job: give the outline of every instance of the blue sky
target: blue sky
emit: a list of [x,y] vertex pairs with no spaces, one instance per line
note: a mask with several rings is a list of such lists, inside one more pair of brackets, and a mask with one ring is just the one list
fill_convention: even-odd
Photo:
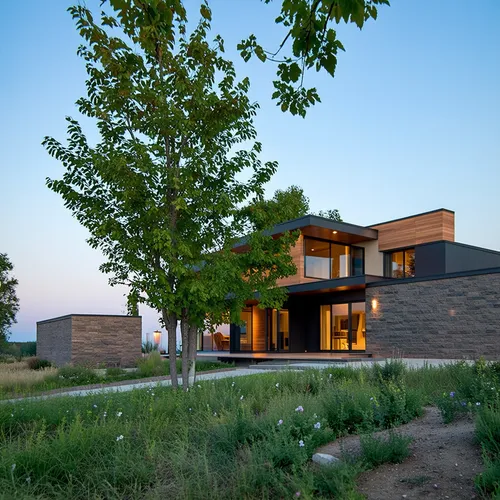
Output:
[[[338,32],[347,52],[340,54],[336,78],[314,73],[307,74],[305,84],[317,87],[323,101],[303,119],[282,113],[270,99],[274,66],[256,61],[246,64],[237,58],[235,43],[254,32],[266,48],[276,47],[282,33],[272,22],[280,2],[267,6],[258,0],[212,0],[214,32],[225,37],[228,56],[235,59],[239,76],[250,76],[252,97],[262,105],[256,123],[263,147],[263,160],[277,160],[281,167],[267,189],[269,193],[292,184],[302,185],[314,211],[337,207],[345,221],[366,225],[442,207],[456,211],[456,241],[500,250],[500,233],[498,228],[500,171],[500,1],[482,0],[471,4],[462,0],[393,0],[391,8],[380,8],[378,21],[368,23],[361,32],[353,26],[340,26]],[[109,288],[106,277],[97,270],[103,256],[86,245],[86,232],[72,217],[57,196],[45,187],[45,177],[59,178],[62,167],[46,153],[40,144],[45,134],[64,140],[66,114],[78,118],[74,101],[84,93],[85,69],[75,52],[80,41],[67,10],[68,2],[59,0],[47,2],[25,0],[22,10],[17,2],[0,2],[0,66],[3,72],[0,81],[0,147],[1,153],[0,252],[7,252],[15,266],[21,307],[17,323],[12,330],[12,340],[35,339],[36,321],[69,313],[98,313],[121,314],[125,309],[124,290]],[[158,326],[156,313],[143,308],[143,331],[152,331]],[[89,0],[86,4],[96,11],[101,1]],[[199,2],[187,1],[189,10],[194,12]],[[83,121],[90,135],[94,134],[91,122]]]

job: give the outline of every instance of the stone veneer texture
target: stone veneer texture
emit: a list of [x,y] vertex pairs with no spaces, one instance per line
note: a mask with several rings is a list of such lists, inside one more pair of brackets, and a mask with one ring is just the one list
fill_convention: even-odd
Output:
[[[368,287],[366,291],[367,315],[367,350],[375,355],[388,356],[398,353],[406,357],[452,359],[473,358],[500,359],[500,273],[446,278],[426,281],[406,282],[392,285]],[[378,306],[374,310],[372,302],[375,298]]]
[[66,363],[129,367],[134,366],[136,361],[141,355],[142,317],[119,316],[79,315],[73,315],[66,317],[37,323],[37,355],[41,358],[50,360],[60,366]]

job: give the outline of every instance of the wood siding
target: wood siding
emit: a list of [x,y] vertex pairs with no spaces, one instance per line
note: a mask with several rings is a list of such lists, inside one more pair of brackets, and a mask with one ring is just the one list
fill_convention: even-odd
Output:
[[297,273],[291,276],[277,280],[277,286],[289,286],[304,283],[319,281],[322,279],[312,278],[307,278],[304,276],[305,272],[304,251],[304,238],[301,233],[294,247],[291,248],[291,254],[294,262],[297,268]]
[[265,309],[262,309],[256,306],[253,306],[252,320],[253,336],[253,351],[266,351],[266,342],[265,319]]
[[380,251],[390,250],[407,247],[412,247],[418,244],[426,243],[445,240],[448,241],[454,241],[454,213],[446,210],[440,210],[403,219],[372,226],[373,229],[377,229],[379,233],[378,243]]

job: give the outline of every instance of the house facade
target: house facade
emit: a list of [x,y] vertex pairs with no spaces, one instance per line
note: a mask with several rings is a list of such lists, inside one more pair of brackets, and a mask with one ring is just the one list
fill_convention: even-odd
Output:
[[300,236],[291,251],[297,270],[296,275],[280,280],[279,285],[287,288],[289,298],[280,310],[259,308],[258,298],[248,302],[241,314],[242,325],[230,325],[230,353],[311,353],[326,352],[350,354],[363,353],[379,356],[390,356],[397,350],[401,355],[433,358],[500,357],[500,252],[454,242],[454,212],[444,209],[433,211],[365,227],[310,215],[278,225],[271,232],[276,237],[286,231],[300,230]]

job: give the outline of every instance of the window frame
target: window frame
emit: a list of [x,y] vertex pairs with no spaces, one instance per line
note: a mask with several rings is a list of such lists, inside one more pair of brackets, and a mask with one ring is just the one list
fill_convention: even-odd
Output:
[[[302,252],[304,260],[304,277],[312,279],[323,280],[343,279],[355,276],[361,276],[365,274],[365,248],[360,246],[327,240],[327,239],[304,236],[303,239],[303,252]],[[318,241],[324,242],[329,244],[329,258],[328,256],[329,264],[328,268],[329,270],[329,278],[323,278],[315,276],[311,276],[307,274],[307,259],[306,250],[307,240]],[[331,263],[332,257],[332,245],[337,245],[345,247],[349,247],[349,276],[332,278],[332,267]],[[351,251],[353,248],[360,249],[362,254],[362,275],[354,275],[353,272],[354,267],[353,264],[353,252]]]
[[[402,248],[394,249],[390,251],[384,252],[384,277],[394,279],[411,279],[415,277],[416,273],[413,276],[407,275],[406,270],[407,266],[407,262],[406,260],[408,251],[413,251],[415,257],[415,246],[411,246]],[[392,263],[392,258],[393,254],[397,253],[402,252],[403,256],[403,262],[402,266],[403,276],[398,278],[393,276]]]

